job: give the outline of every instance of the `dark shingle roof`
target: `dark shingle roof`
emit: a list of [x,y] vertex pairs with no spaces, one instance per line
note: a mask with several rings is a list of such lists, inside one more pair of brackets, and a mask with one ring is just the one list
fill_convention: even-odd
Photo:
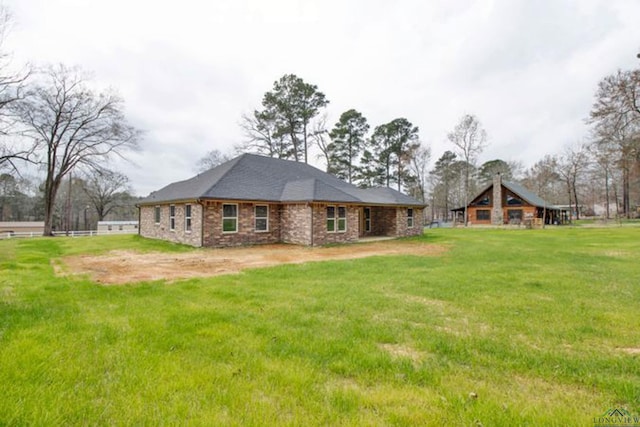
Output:
[[503,181],[502,184],[508,189],[522,198],[530,204],[537,207],[545,207],[552,209],[556,207],[546,202],[536,194],[517,183]]
[[[549,209],[557,209],[557,206],[548,203],[543,199],[536,194],[526,188],[520,184],[512,182],[506,181],[501,181],[502,185],[509,190],[523,199],[528,203],[533,206],[540,207],[545,207],[545,206]],[[488,190],[493,187],[493,183],[489,184],[478,193],[472,200],[474,200]],[[462,211],[466,208],[462,206],[451,210],[454,211]]]
[[140,204],[150,204],[201,199],[265,201],[276,202],[330,202],[412,206],[424,206],[422,202],[390,188],[378,188],[362,189],[350,184],[307,164],[250,154],[244,154],[236,158],[187,180],[173,183],[149,195]]

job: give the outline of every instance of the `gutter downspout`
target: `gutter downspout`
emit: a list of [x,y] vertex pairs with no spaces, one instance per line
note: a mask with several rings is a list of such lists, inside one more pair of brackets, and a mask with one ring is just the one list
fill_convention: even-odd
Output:
[[[136,206],[138,209],[138,236],[141,237],[141,210],[140,205],[136,204]],[[85,226],[86,228],[86,223]],[[86,219],[86,216],[85,217]]]
[[196,199],[196,203],[198,203],[201,207],[201,224],[200,237],[200,241],[201,247],[204,247],[204,238],[205,218],[205,205],[202,200],[203,199]]
[[311,245],[313,248],[314,244],[314,221],[313,204],[311,203],[309,203],[311,217],[310,220],[310,225],[311,227],[310,234]]

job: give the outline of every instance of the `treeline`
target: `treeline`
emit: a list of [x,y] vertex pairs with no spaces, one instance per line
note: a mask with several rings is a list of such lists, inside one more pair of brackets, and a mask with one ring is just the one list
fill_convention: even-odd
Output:
[[[123,112],[124,100],[114,90],[96,91],[80,68],[71,68],[61,64],[32,68],[25,66],[16,71],[7,54],[0,52],[0,171],[2,181],[0,215],[1,220],[44,220],[44,235],[50,235],[57,228],[73,229],[80,226],[78,209],[82,209],[83,228],[89,227],[89,218],[103,219],[118,206],[126,205],[111,198],[118,192],[123,200],[128,191],[125,187],[127,178],[109,168],[109,160],[114,156],[122,156],[129,150],[136,149],[140,132],[128,123]],[[9,15],[5,8],[0,8],[0,35],[4,35],[9,23]],[[107,200],[100,200],[100,192],[117,182],[117,190],[109,189]],[[28,170],[39,172],[43,175],[33,179],[26,178]],[[131,208],[121,214],[131,217]],[[73,191],[76,187],[84,191]],[[77,199],[86,196],[86,200]]]
[[[62,182],[53,209],[52,228],[56,231],[81,230],[96,230],[98,221],[111,220],[138,220],[138,214],[136,204],[140,199],[132,194],[127,177],[121,173],[108,171],[94,171],[93,173],[80,176],[71,175]],[[29,178],[4,172],[0,177],[0,221],[44,221],[45,208],[43,184],[40,179]]]
[[[310,162],[312,151],[325,162],[327,172],[362,187],[387,186],[404,191],[429,204],[432,219],[452,219],[451,209],[466,206],[474,195],[490,182],[496,173],[500,173],[503,179],[520,183],[552,204],[565,205],[578,219],[581,212],[590,215],[598,214],[607,218],[637,216],[640,203],[640,70],[617,71],[599,82],[590,116],[584,120],[589,127],[589,138],[583,142],[566,144],[558,154],[547,155],[526,169],[520,162],[496,159],[479,164],[478,159],[487,144],[487,135],[476,115],[465,114],[447,136],[452,149],[442,154],[430,168],[430,148],[419,140],[419,128],[402,116],[372,128],[365,116],[354,108],[342,113],[333,127],[328,128],[325,110],[330,101],[317,87],[292,74],[282,76],[263,97],[261,107],[242,117],[242,127],[246,136],[245,142],[235,147],[236,152],[251,152],[289,160]],[[201,161],[200,166],[211,167],[231,157],[214,149]]]

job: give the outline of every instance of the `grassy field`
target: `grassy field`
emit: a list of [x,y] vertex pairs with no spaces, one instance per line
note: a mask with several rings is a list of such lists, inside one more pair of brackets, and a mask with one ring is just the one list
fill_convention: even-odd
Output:
[[171,283],[158,282],[106,287],[79,276],[56,277],[51,264],[62,256],[126,248],[144,251],[190,251],[194,249],[127,236],[72,239],[0,240],[0,425],[370,425],[590,425],[609,408],[621,408],[640,415],[640,228],[561,228],[544,230],[431,229],[420,239],[450,248],[444,255],[435,257],[394,256],[282,266],[220,277]]

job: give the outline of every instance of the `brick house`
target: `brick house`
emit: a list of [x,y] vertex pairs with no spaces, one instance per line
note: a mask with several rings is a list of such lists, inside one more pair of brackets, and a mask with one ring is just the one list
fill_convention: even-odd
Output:
[[[497,174],[494,178],[492,183],[483,189],[468,205],[468,221],[470,225],[489,225],[520,224],[524,221],[529,220],[533,221],[537,220],[541,222],[544,217],[547,224],[561,224],[566,218],[566,212],[561,208],[548,203],[534,193],[519,184],[502,180],[501,175]],[[453,209],[457,217],[463,216],[465,207]]]
[[398,191],[388,188],[358,188],[307,164],[250,154],[243,155],[185,181],[173,183],[151,194],[139,203],[139,234],[144,237],[167,240],[194,246],[218,247],[275,243],[288,243],[312,246],[336,243],[354,242],[366,237],[381,236],[399,237],[422,234],[423,203]]

